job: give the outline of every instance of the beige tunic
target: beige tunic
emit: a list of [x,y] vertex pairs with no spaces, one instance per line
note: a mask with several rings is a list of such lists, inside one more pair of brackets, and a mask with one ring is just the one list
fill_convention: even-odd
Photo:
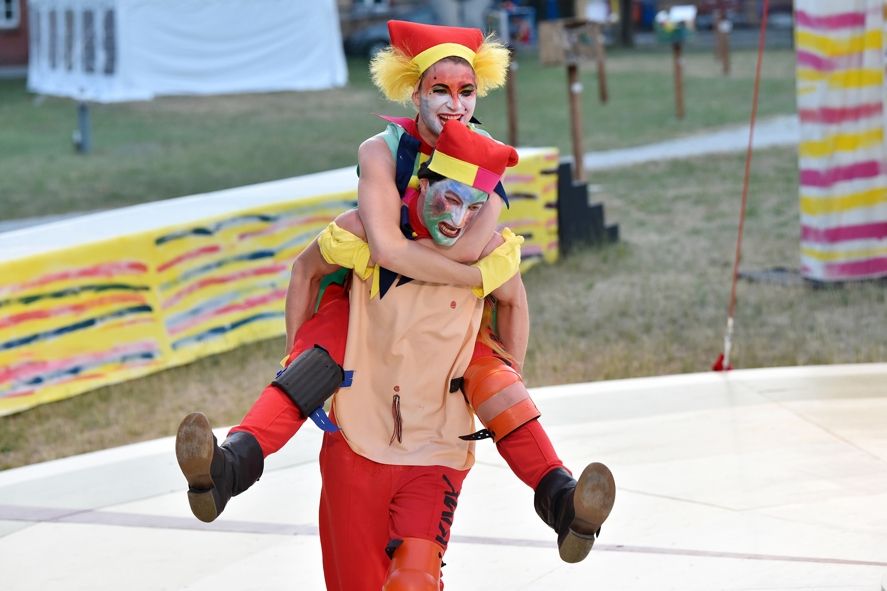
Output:
[[483,301],[474,296],[470,289],[411,281],[402,285],[393,284],[384,295],[370,298],[369,283],[354,275],[351,289],[349,326],[344,368],[354,372],[352,386],[339,390],[332,400],[335,419],[350,446],[356,453],[379,463],[402,465],[440,465],[457,469],[469,469],[474,463],[474,442],[463,441],[458,437],[475,431],[473,414],[460,390],[449,393],[450,381],[463,375],[470,361],[483,310]]

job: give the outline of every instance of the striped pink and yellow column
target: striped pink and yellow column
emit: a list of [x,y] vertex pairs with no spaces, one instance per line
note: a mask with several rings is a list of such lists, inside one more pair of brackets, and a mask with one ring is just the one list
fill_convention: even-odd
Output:
[[796,28],[798,109],[801,126],[799,154],[800,182],[801,274],[811,280],[831,282],[887,276],[887,127],[885,69],[887,58],[885,51],[887,0],[797,0],[795,4]]

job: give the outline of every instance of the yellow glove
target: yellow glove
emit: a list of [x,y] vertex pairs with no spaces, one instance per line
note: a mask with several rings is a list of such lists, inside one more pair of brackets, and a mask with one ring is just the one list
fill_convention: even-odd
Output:
[[331,222],[319,235],[317,239],[321,254],[326,262],[346,268],[353,269],[356,274],[365,280],[373,273],[374,266],[370,265],[370,251],[367,242],[357,236],[338,226],[335,222]]
[[482,288],[478,287],[472,289],[475,296],[479,298],[484,298],[511,278],[519,269],[521,258],[520,248],[525,238],[516,235],[508,228],[504,228],[501,234],[505,242],[473,265],[481,271],[482,279]]

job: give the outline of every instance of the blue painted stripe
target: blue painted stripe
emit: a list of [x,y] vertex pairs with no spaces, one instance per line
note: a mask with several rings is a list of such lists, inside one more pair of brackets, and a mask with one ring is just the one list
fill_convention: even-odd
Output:
[[30,344],[36,342],[53,339],[71,333],[90,328],[127,316],[146,313],[149,314],[153,313],[153,308],[148,305],[140,305],[122,309],[100,316],[80,321],[72,324],[48,331],[41,332],[0,343],[0,351],[7,350]]
[[87,292],[92,292],[96,293],[112,291],[132,291],[141,292],[150,290],[149,286],[118,283],[110,283],[108,284],[88,284],[56,291],[43,293],[33,294],[4,300],[0,300],[0,307],[17,304],[21,304],[28,305],[46,299],[60,299],[81,294]]
[[125,364],[136,361],[149,360],[156,360],[159,356],[158,351],[151,351],[132,353],[100,360],[90,364],[77,365],[42,375],[15,382],[6,392],[0,392],[0,398],[12,394],[16,391],[30,389],[36,386],[45,386],[66,381],[87,371],[115,363],[121,363]]
[[203,226],[190,228],[174,232],[155,238],[155,244],[159,246],[173,241],[192,236],[211,236],[224,229],[255,222],[271,223],[281,218],[277,215],[256,214],[252,215],[239,216],[223,220],[210,226]]
[[338,200],[307,206],[300,206],[275,214],[257,214],[241,216],[224,220],[212,225],[195,227],[182,230],[159,236],[155,240],[155,244],[159,246],[178,240],[194,236],[212,236],[221,230],[255,222],[271,223],[284,219],[294,217],[308,217],[317,211],[339,211],[356,207],[356,200]]
[[184,347],[191,346],[212,339],[216,338],[238,329],[248,324],[263,320],[276,319],[284,317],[284,312],[265,312],[241,319],[232,323],[217,326],[203,332],[175,341],[171,345],[173,350],[177,350]]

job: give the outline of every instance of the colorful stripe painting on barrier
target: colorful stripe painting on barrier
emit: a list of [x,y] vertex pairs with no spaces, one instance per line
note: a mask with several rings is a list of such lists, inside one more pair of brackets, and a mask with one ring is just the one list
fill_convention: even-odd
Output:
[[887,107],[887,52],[887,0],[798,0],[795,5],[796,25],[798,111],[801,127],[799,158],[802,275],[811,280],[830,282],[887,276]]
[[[89,216],[0,236],[0,416],[181,364],[246,343],[284,334],[283,304],[293,259],[333,217],[356,203],[356,177],[334,192],[305,195],[249,207],[250,199],[239,199],[224,213],[200,218],[202,195],[162,202],[156,206],[199,212],[188,221],[176,224],[161,223],[129,233],[124,227],[112,237],[44,248],[20,249],[21,242],[66,234],[76,226],[84,236],[102,234],[90,232],[89,224],[114,225],[114,215]],[[541,260],[557,260],[556,185],[557,151],[548,149],[521,149],[521,162],[504,181],[514,206],[503,214],[503,222],[525,237],[523,269]],[[263,194],[263,184],[247,188],[250,195]],[[163,220],[183,218],[164,212],[156,218]],[[328,184],[321,173],[314,184],[321,188]],[[144,216],[129,214],[128,219],[139,219]]]

